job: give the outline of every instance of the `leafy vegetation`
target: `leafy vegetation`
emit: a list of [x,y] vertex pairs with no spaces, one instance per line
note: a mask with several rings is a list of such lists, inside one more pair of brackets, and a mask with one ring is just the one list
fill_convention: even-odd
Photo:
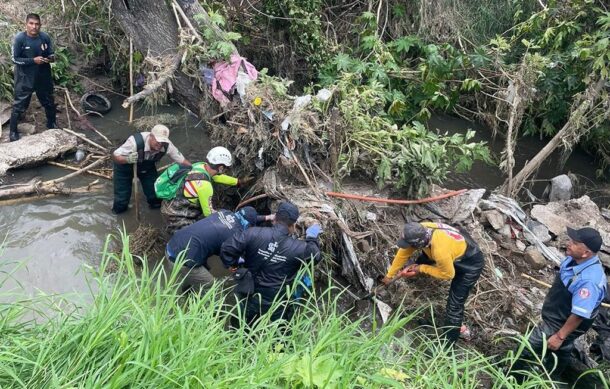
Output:
[[[119,257],[108,253],[106,245],[101,264],[92,281],[92,303],[78,307],[60,297],[43,296],[0,305],[3,319],[0,323],[3,339],[0,349],[0,386],[16,388],[51,387],[100,387],[119,388],[152,387],[173,388],[224,387],[367,388],[407,387],[416,388],[445,387],[474,388],[483,385],[493,388],[554,387],[546,374],[529,373],[529,380],[521,386],[505,375],[501,367],[511,362],[512,356],[496,361],[473,351],[448,349],[437,340],[420,333],[402,331],[413,316],[395,317],[382,326],[375,326],[372,332],[362,328],[360,321],[350,321],[338,304],[337,290],[325,284],[302,304],[288,331],[278,322],[269,322],[269,316],[264,316],[261,323],[248,334],[242,330],[229,330],[225,324],[237,311],[224,303],[224,294],[219,283],[203,295],[180,296],[176,292],[176,274],[165,275],[162,266],[134,268],[132,255],[124,250]],[[118,271],[111,275],[104,273],[110,261],[117,261]],[[31,315],[38,316],[38,321],[27,321]]]

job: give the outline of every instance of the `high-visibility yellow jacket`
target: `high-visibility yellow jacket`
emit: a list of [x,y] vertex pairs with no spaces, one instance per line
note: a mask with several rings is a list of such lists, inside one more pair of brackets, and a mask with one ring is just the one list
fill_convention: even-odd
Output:
[[189,200],[192,204],[199,204],[201,208],[204,217],[209,216],[214,210],[212,204],[212,199],[214,191],[212,183],[217,183],[230,186],[236,186],[238,183],[238,179],[234,177],[222,174],[211,176],[205,169],[206,162],[199,162],[193,164],[192,170],[187,176],[185,180],[183,192],[184,197]]
[[[465,253],[467,249],[467,242],[457,229],[448,225],[440,223],[422,222],[423,227],[434,228],[430,244],[422,250],[427,256],[431,260],[436,264],[430,265],[421,264],[419,267],[420,272],[436,278],[448,280],[454,278],[455,274],[454,262],[462,257]],[[394,277],[404,266],[407,261],[416,249],[412,247],[399,249],[386,276],[390,278]]]

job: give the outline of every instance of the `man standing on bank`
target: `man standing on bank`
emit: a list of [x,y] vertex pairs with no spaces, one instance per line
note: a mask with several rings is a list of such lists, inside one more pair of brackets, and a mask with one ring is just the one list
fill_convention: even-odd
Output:
[[12,49],[12,60],[15,65],[14,74],[14,102],[10,120],[10,133],[9,138],[11,142],[19,140],[20,136],[17,128],[18,122],[29,106],[32,94],[35,92],[40,103],[44,107],[46,115],[46,125],[49,129],[56,128],[56,110],[53,95],[53,82],[50,63],[56,61],[50,35],[40,31],[41,25],[41,20],[39,15],[31,13],[26,16],[26,31],[18,33],[14,38]]
[[[445,324],[447,331],[444,336],[452,345],[459,337],[464,314],[464,306],[471,289],[480,277],[484,266],[484,257],[478,246],[467,233],[456,228],[442,223],[422,222],[423,223],[409,222],[404,225],[402,238],[397,243],[399,249],[387,273],[382,282],[386,284],[400,272],[401,276],[412,277],[418,274],[424,274],[443,280],[452,280],[446,307]],[[415,263],[400,271],[412,254],[419,249],[423,250],[421,255]]]
[[186,159],[172,143],[169,139],[169,129],[161,124],[156,124],[150,132],[143,132],[132,135],[119,148],[115,150],[112,156],[114,162],[113,169],[114,201],[112,209],[113,213],[118,214],[125,212],[128,208],[131,196],[133,175],[133,164],[137,164],[137,175],[150,208],[154,209],[161,207],[161,201],[156,197],[154,185],[158,175],[156,164],[166,153],[173,161],[190,168],[191,162]]
[[[602,239],[598,231],[592,228],[582,228],[577,230],[567,227],[567,233],[570,240],[566,249],[566,258],[562,263],[553,283],[545,299],[541,312],[542,320],[534,329],[528,339],[533,351],[541,358],[545,339],[550,353],[546,353],[543,363],[549,372],[555,363],[549,354],[557,355],[557,365],[553,375],[558,379],[567,365],[575,340],[586,332],[592,325],[607,289],[607,282],[603,267],[597,254],[602,245]],[[517,371],[524,371],[528,366],[528,362],[534,359],[531,351],[526,348],[512,369],[519,382],[524,376]]]

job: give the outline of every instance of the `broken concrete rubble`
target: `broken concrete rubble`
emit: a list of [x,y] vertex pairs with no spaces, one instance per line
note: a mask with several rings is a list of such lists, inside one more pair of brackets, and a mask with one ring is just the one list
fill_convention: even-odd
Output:
[[547,227],[550,232],[562,239],[566,239],[566,229],[568,226],[574,228],[581,228],[587,226],[595,228],[599,231],[604,243],[601,250],[610,253],[610,223],[602,216],[598,206],[586,195],[579,198],[566,201],[552,202],[545,205],[534,205],[531,211],[531,216]]
[[527,241],[531,244],[535,244],[536,239],[544,243],[548,243],[552,238],[547,227],[543,224],[533,220],[531,220],[526,223],[526,225],[531,232],[524,232],[524,236]]
[[532,270],[539,270],[545,268],[549,263],[539,251],[533,246],[526,247],[524,258]]
[[573,187],[572,182],[568,175],[563,174],[555,177],[551,179],[548,187],[546,188],[545,193],[548,193],[548,198],[550,202],[561,201],[566,201],[571,199]]

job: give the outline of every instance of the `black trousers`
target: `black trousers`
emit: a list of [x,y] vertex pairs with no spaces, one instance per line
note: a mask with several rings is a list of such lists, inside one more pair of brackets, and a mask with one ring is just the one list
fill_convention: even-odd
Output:
[[520,357],[511,368],[511,374],[516,378],[518,382],[523,382],[525,375],[521,372],[530,370],[540,361],[548,372],[553,371],[553,376],[556,380],[561,377],[561,373],[565,370],[570,360],[571,353],[574,347],[574,341],[579,337],[573,334],[569,335],[557,351],[547,350],[544,356],[542,354],[544,346],[544,340],[556,333],[556,330],[543,321],[535,327],[528,339],[531,349],[525,348]]
[[464,306],[471,290],[478,280],[483,270],[485,261],[483,254],[479,251],[471,256],[460,260],[454,263],[455,271],[455,276],[451,283],[447,302],[445,319],[444,323],[447,328],[446,339],[451,342],[455,342],[459,338],[460,330],[464,316]]
[[33,81],[30,75],[20,73],[16,75],[15,86],[15,90],[13,108],[11,116],[10,127],[11,132],[17,131],[17,125],[20,117],[28,108],[31,101],[32,94],[36,93],[38,99],[42,106],[44,107],[47,121],[47,127],[54,126],[56,119],[56,109],[53,94],[53,85],[50,73],[48,74],[38,74]]
[[[121,213],[127,210],[130,200],[132,191],[133,171],[133,164],[120,164],[114,163],[113,168],[114,201],[112,209],[116,214]],[[154,188],[154,183],[158,176],[155,162],[151,161],[145,161],[137,164],[137,176],[140,181],[142,189],[146,197],[150,207],[155,208],[160,207],[161,201],[156,196]]]
[[[246,326],[250,327],[254,326],[259,318],[271,309],[273,300],[276,298],[277,291],[269,288],[264,288],[258,287],[255,293],[248,296],[236,295],[240,305],[241,310]],[[294,313],[294,308],[291,303],[290,299],[283,299],[274,307],[275,309],[271,315],[271,321],[282,320],[290,321]],[[239,327],[239,319],[233,318],[231,325],[235,328]],[[286,331],[286,327],[282,330]]]
[[[474,254],[454,262],[455,275],[451,283],[446,306],[446,310],[444,322],[446,329],[445,336],[448,341],[453,343],[459,338],[461,325],[464,317],[464,306],[471,290],[478,280],[483,270],[485,261],[482,253],[479,251]],[[435,264],[423,253],[415,262],[419,264]]]

